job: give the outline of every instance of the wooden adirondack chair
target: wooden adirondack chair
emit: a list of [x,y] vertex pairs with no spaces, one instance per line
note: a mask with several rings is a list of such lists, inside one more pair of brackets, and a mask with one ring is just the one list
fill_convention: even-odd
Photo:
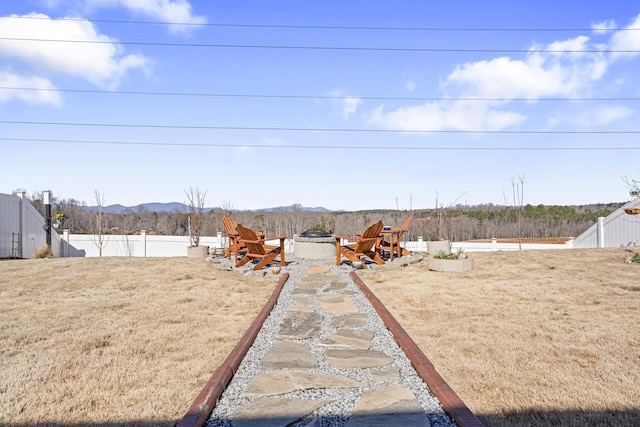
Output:
[[[384,260],[380,256],[378,252],[377,247],[381,239],[381,232],[383,228],[383,222],[380,220],[372,224],[360,235],[354,237],[335,236],[336,240],[336,265],[340,265],[341,261],[341,255],[352,261],[359,259],[364,256],[368,257],[378,264],[384,264]],[[355,244],[341,245],[342,239],[356,240]]]
[[401,227],[387,229],[383,228],[382,235],[385,236],[389,236],[389,241],[382,239],[380,243],[379,250],[382,252],[389,252],[389,258],[393,261],[394,255],[397,251],[399,257],[404,256],[411,255],[411,252],[400,246],[400,240],[403,234],[408,231],[409,226],[414,217],[415,213],[413,211],[404,221]]
[[[230,260],[233,253],[235,256],[235,262],[237,263],[239,254],[246,252],[246,247],[241,244],[241,240],[236,228],[239,223],[230,217],[226,215],[221,218],[221,220],[223,227],[223,234],[228,238],[228,245],[225,249],[224,255]],[[254,231],[259,239],[265,239],[262,230]]]
[[237,257],[236,246],[239,241],[239,236],[236,229],[238,222],[231,218],[226,215],[224,215],[221,220],[223,227],[223,234],[227,237],[228,241],[228,245],[224,253],[230,260],[231,258],[231,254],[234,253],[236,254],[236,263],[237,261]]
[[[286,266],[285,257],[284,242],[287,237],[269,238],[260,238],[255,231],[237,223],[236,230],[239,236],[239,243],[247,250],[242,252],[245,256],[236,263],[236,268],[246,264],[254,259],[261,259],[253,268],[253,270],[259,270],[265,266],[277,257],[279,257],[281,266]],[[267,245],[265,241],[278,239],[280,241],[279,246]]]

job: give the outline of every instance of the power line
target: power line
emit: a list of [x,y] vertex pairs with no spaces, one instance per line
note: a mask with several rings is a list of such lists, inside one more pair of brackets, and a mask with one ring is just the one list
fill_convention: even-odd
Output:
[[203,147],[236,148],[244,147],[273,149],[274,148],[299,149],[355,149],[378,150],[426,150],[433,151],[438,150],[457,151],[461,150],[478,151],[603,151],[640,150],[640,147],[586,147],[582,146],[574,147],[481,147],[477,146],[465,147],[447,145],[447,146],[426,147],[394,146],[390,146],[326,145],[304,145],[270,144],[269,145],[240,143],[236,144],[193,142],[176,143],[166,142],[109,141],[89,140],[51,139],[27,138],[16,138],[0,137],[0,140],[7,141],[36,142],[80,144],[113,145],[152,146],[181,147]]
[[441,134],[509,134],[513,135],[520,134],[576,134],[599,135],[615,135],[640,134],[640,130],[604,131],[545,131],[523,130],[453,130],[393,129],[325,128],[285,127],[272,127],[222,126],[200,125],[170,125],[123,123],[95,123],[28,121],[0,120],[0,123],[7,124],[35,125],[58,126],[91,127],[147,128],[158,129],[188,129],[211,130],[268,131],[309,132],[380,133],[413,133],[430,134],[434,133]]
[[334,95],[304,95],[282,94],[249,94],[227,93],[185,92],[164,92],[142,91],[117,91],[82,89],[46,88],[18,87],[0,86],[0,89],[7,90],[44,91],[68,93],[116,94],[135,95],[161,96],[224,97],[249,98],[314,99],[323,99],[340,100],[346,98],[355,98],[365,100],[394,100],[417,101],[524,101],[528,102],[537,101],[640,101],[640,97],[598,98],[482,98],[463,98],[435,97],[401,97],[379,96]]
[[176,47],[213,48],[248,49],[291,50],[343,51],[366,51],[399,52],[438,53],[599,53],[640,53],[639,49],[593,49],[573,50],[551,49],[493,49],[447,48],[429,48],[367,47],[345,46],[315,46],[293,45],[270,45],[248,44],[224,44],[190,43],[148,42],[101,40],[81,40],[59,39],[6,37],[0,37],[0,40],[55,43],[113,44],[126,45],[149,46]]
[[[536,27],[522,28],[470,27],[412,27],[348,26],[306,25],[262,24],[214,23],[205,23],[183,22],[127,20],[99,19],[69,18],[55,18],[35,16],[5,16],[0,19],[20,19],[43,20],[78,21],[85,21],[105,23],[131,24],[154,25],[172,25],[202,27],[226,27],[249,28],[297,29],[346,30],[411,31],[454,32],[573,32],[594,31],[594,28],[544,28]],[[605,30],[613,32],[636,31],[640,30],[640,28],[612,28]]]

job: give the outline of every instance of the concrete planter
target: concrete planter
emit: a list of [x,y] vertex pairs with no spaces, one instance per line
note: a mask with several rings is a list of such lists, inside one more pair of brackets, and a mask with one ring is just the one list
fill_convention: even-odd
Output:
[[199,246],[195,247],[189,246],[187,248],[187,257],[194,258],[200,258],[205,259],[209,252],[209,246]]
[[448,272],[465,272],[473,270],[473,260],[469,258],[459,259],[447,259],[429,258],[429,269],[433,271]]
[[444,251],[448,256],[450,253],[450,242],[447,240],[439,240],[435,241],[427,241],[427,252],[432,255],[436,255],[440,250]]

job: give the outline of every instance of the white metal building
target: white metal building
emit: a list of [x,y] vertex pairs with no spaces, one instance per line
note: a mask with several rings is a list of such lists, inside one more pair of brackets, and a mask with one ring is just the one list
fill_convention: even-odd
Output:
[[[23,192],[16,195],[0,194],[0,258],[33,258],[37,247],[46,244],[46,232],[43,227],[45,220],[25,197]],[[61,255],[62,240],[56,231],[52,231],[51,249],[55,257]]]
[[596,223],[575,239],[573,243],[573,248],[595,248],[631,246],[640,244],[640,214],[630,214],[625,211],[633,212],[636,209],[640,208],[640,198],[636,198],[606,217],[600,217]]

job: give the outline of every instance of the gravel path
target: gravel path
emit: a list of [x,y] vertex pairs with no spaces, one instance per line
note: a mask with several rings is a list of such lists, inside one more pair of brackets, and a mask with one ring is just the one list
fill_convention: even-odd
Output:
[[[325,400],[331,401],[309,414],[290,423],[281,424],[293,427],[300,426],[322,427],[355,425],[348,422],[364,391],[376,389],[382,385],[397,385],[411,392],[426,416],[423,425],[442,426],[451,426],[455,425],[423,382],[374,309],[348,275],[354,269],[348,265],[336,266],[330,261],[296,259],[282,270],[290,275],[273,310],[263,325],[254,343],[243,360],[236,374],[221,397],[206,424],[210,427],[229,427],[237,425],[263,425],[259,422],[255,424],[235,422],[232,418],[240,406],[250,403],[254,398],[241,395],[255,375],[274,371],[262,367],[261,362],[266,352],[277,342],[281,340],[279,334],[281,323],[291,307],[299,304],[292,293],[312,266],[325,266],[329,270],[326,274],[337,278],[347,286],[341,290],[329,290],[329,283],[318,290],[317,295],[313,295],[313,312],[323,315],[321,332],[310,338],[290,341],[306,345],[320,365],[309,372],[339,375],[362,383],[363,387],[341,388],[316,388],[294,391],[277,396],[290,399]],[[372,368],[356,369],[338,369],[326,361],[325,354],[326,348],[318,344],[337,332],[331,325],[332,319],[341,314],[331,313],[323,309],[317,299],[318,295],[348,295],[358,309],[358,313],[366,315],[365,326],[350,329],[375,331],[370,349],[384,352],[394,360],[390,366],[399,369],[399,379],[381,379],[371,374]],[[243,274],[272,274],[269,268],[260,272],[252,272],[247,268],[235,270]],[[219,265],[223,268],[228,268],[232,265],[224,258]]]

